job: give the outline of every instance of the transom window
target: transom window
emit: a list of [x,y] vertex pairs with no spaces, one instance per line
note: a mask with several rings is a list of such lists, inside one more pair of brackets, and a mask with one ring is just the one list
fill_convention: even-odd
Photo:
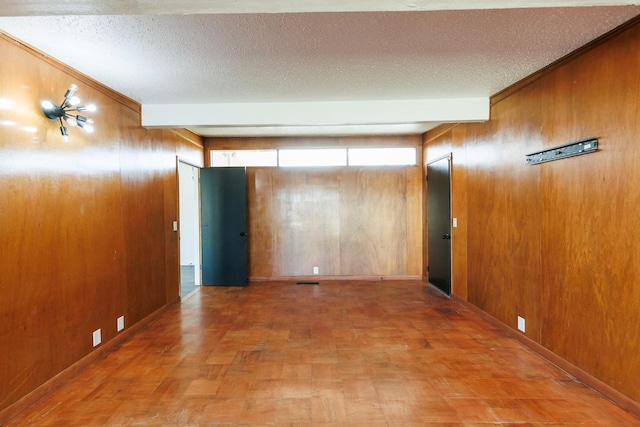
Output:
[[270,149],[266,150],[211,150],[211,167],[245,166],[261,167],[268,166],[278,166],[278,152],[274,149]]
[[243,166],[248,167],[321,167],[352,166],[415,166],[417,162],[417,147],[389,147],[359,148],[296,148],[252,150],[210,150],[211,167]]

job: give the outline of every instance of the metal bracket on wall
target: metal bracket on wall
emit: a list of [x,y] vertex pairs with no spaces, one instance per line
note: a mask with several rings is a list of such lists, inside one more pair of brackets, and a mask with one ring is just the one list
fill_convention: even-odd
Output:
[[526,155],[525,161],[526,165],[532,165],[575,156],[592,153],[596,151],[598,147],[598,138],[592,137],[564,145],[532,153]]

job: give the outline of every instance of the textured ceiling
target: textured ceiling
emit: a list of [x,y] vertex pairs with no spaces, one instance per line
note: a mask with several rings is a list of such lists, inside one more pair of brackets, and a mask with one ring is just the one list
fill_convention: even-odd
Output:
[[[358,125],[358,132],[368,133],[361,125],[402,124],[423,124],[410,132],[422,131],[436,124],[425,111],[424,117],[405,122],[396,118],[389,124],[376,117],[373,123],[359,116],[357,123],[350,109],[355,101],[389,101],[486,98],[639,14],[639,6],[608,6],[604,7],[526,8],[389,12],[272,13],[267,14],[245,13],[180,15],[158,14],[136,15],[99,15],[0,17],[0,29],[143,104],[143,115],[146,105],[231,104],[261,104],[313,110],[318,103],[332,102],[336,109],[344,108],[344,123],[332,121],[334,128],[323,133],[347,133],[340,125]],[[192,128],[202,134],[261,135],[261,127],[269,126],[269,133],[318,133],[318,123],[286,123],[287,112],[284,108],[282,118],[252,123],[245,117],[229,118],[224,122],[214,119],[170,124]],[[180,119],[180,108],[174,106],[172,116]],[[296,124],[295,132],[287,131],[285,126]],[[457,121],[453,116],[445,121]]]
[[54,2],[50,0],[3,0],[0,4],[0,16],[87,15],[128,15],[161,14],[264,13],[338,12],[369,11],[420,11],[522,8],[626,5],[638,5],[638,0],[462,0],[289,0],[137,0],[133,1],[93,0],[58,0]]

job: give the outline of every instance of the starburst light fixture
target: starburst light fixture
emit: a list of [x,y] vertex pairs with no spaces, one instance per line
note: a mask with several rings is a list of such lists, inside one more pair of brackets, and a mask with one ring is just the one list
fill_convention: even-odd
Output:
[[42,110],[47,118],[60,121],[60,130],[64,141],[67,142],[69,138],[67,128],[64,124],[65,122],[70,126],[77,126],[92,134],[94,130],[93,124],[93,120],[77,113],[80,112],[96,112],[96,106],[92,104],[84,105],[80,105],[80,99],[75,94],[78,88],[75,84],[71,84],[69,89],[65,93],[63,101],[59,106],[48,100],[41,101]]

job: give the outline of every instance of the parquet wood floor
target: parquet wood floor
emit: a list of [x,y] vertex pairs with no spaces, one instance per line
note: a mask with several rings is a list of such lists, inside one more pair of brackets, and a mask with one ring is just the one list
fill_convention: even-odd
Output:
[[640,420],[614,405],[462,306],[417,282],[323,282],[318,286],[303,286],[286,283],[261,283],[242,288],[205,287],[178,303],[116,349],[10,421],[9,426],[143,426],[470,426],[510,425],[529,426],[640,426]]

